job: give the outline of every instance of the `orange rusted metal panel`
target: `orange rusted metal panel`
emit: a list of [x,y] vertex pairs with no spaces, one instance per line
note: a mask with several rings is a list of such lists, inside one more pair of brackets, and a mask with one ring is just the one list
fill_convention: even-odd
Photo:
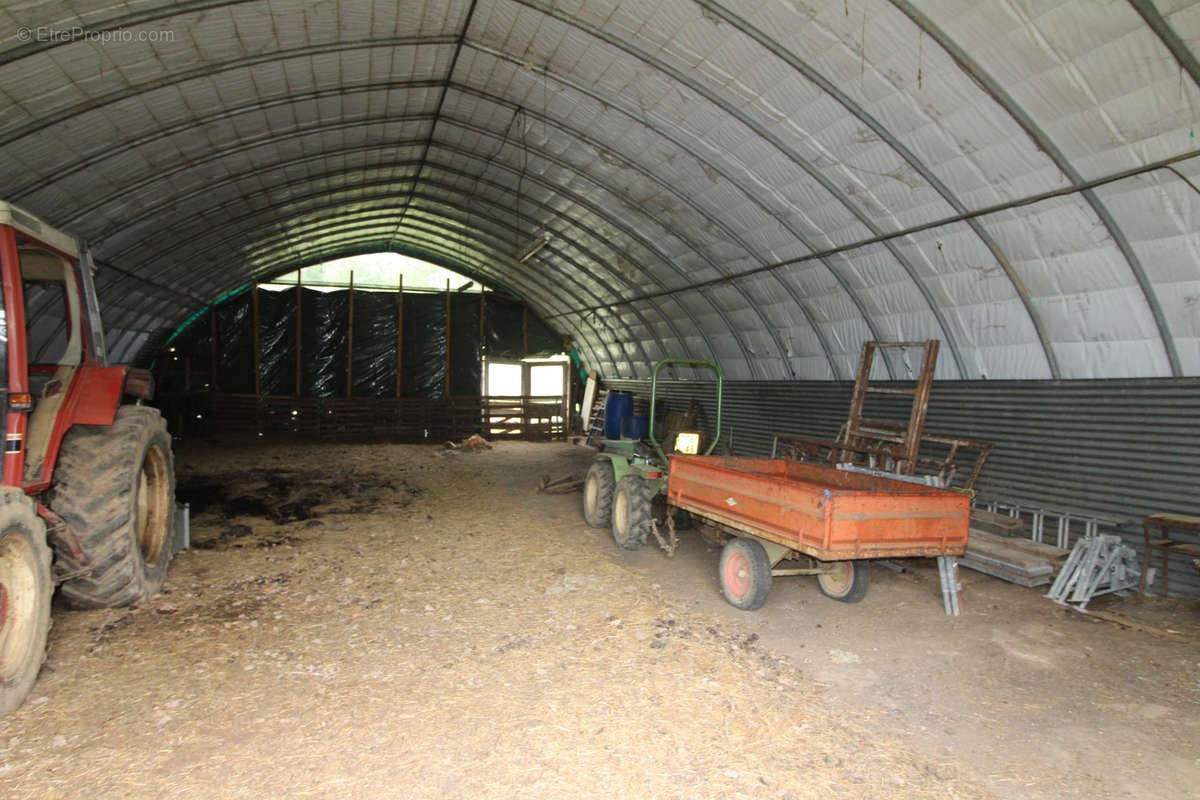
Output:
[[779,459],[748,459],[695,456],[672,456],[667,496],[670,503],[738,530],[774,542],[820,560],[959,555],[965,551],[969,528],[970,498],[958,492],[918,484]]

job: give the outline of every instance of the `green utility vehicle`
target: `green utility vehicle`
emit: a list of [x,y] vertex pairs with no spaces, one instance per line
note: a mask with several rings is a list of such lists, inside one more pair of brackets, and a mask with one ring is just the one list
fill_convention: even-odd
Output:
[[[686,366],[711,369],[717,377],[716,429],[703,455],[709,455],[720,440],[723,390],[723,372],[714,361],[672,358],[657,362],[652,370],[648,432],[649,448],[641,441],[617,439],[602,439],[601,449],[586,476],[583,489],[583,512],[588,525],[597,528],[611,527],[614,539],[621,548],[631,550],[639,549],[653,533],[667,552],[674,552],[674,529],[690,527],[690,515],[687,511],[669,506],[666,497],[669,468],[668,456],[657,436],[658,375],[666,366]],[[667,431],[675,436],[670,446],[673,453],[699,454],[701,435],[700,431]],[[658,530],[658,523],[666,523],[667,539]]]

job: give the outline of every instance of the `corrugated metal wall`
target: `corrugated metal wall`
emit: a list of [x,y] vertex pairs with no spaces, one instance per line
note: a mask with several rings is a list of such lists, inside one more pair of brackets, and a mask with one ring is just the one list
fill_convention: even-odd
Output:
[[[1141,551],[1141,519],[1150,513],[1167,512],[1200,515],[1200,379],[1164,380],[939,382],[934,385],[925,431],[991,441],[997,443],[977,486],[979,497],[1121,520],[1120,532]],[[853,384],[827,382],[726,382],[724,426],[739,456],[769,456],[774,432],[834,439],[847,415]],[[659,382],[672,408],[684,408],[693,398],[701,402],[709,419],[713,419],[714,386],[706,382]],[[1200,595],[1200,576],[1181,559],[1171,561],[1171,590]],[[647,395],[650,383],[643,380],[609,380],[608,386]],[[868,409],[873,417],[899,417],[900,403],[883,401]]]

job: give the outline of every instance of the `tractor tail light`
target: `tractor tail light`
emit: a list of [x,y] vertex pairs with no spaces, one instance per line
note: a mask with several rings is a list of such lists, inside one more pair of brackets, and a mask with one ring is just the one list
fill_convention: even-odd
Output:
[[31,393],[24,392],[18,393],[10,393],[8,396],[8,406],[10,410],[19,412],[30,411],[33,409],[33,398]]

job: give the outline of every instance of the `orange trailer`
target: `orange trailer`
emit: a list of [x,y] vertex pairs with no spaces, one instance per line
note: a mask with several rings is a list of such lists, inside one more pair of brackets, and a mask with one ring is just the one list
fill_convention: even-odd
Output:
[[[722,553],[720,575],[723,593],[734,606],[748,610],[761,607],[769,591],[772,575],[815,574],[824,594],[847,603],[860,600],[869,586],[869,559],[921,556],[932,557],[961,555],[967,547],[971,499],[965,494],[919,483],[779,459],[754,459],[702,456],[672,456],[667,491],[668,503],[740,534],[730,540]],[[815,562],[807,568],[773,569],[780,561],[806,557]]]

